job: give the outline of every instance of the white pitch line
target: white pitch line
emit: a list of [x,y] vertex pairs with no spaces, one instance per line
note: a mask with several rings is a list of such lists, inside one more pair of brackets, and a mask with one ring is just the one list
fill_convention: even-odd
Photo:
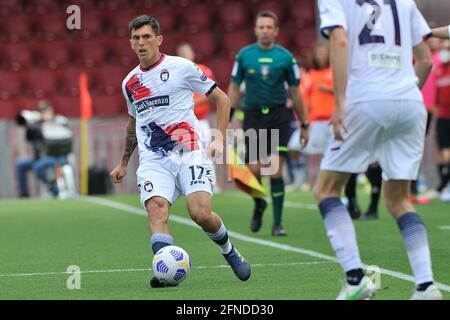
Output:
[[438,229],[443,230],[450,230],[450,225],[441,225],[443,226],[438,226]]
[[[284,206],[289,208],[298,209],[304,209],[318,211],[318,206],[315,204],[302,203],[290,201],[284,201]],[[244,199],[250,199],[250,197],[248,196],[242,195],[244,194],[233,193],[232,195],[237,198]],[[270,201],[270,199],[266,199],[268,200],[269,203]]]
[[[136,272],[147,272],[152,271],[152,268],[129,268],[127,269],[115,269],[93,270],[80,270],[79,274],[105,273],[113,273]],[[252,264],[252,267],[282,267],[304,265],[310,265],[325,264],[330,262],[322,261],[313,261],[309,262],[303,262],[283,263],[261,264]],[[74,272],[42,272],[38,273],[26,273],[4,274],[0,274],[0,277],[19,277],[38,276],[61,275],[72,275]],[[229,268],[229,265],[217,265],[215,266],[195,266],[191,269],[216,269]]]
[[[292,252],[294,252],[334,262],[339,262],[337,258],[314,251],[266,240],[264,240],[248,236],[232,231],[228,230],[229,235],[236,239],[247,242]],[[147,213],[142,209],[141,209],[127,205],[111,200],[93,197],[83,197],[79,200],[91,203],[105,206],[135,214],[143,216],[147,216]],[[403,273],[381,268],[381,273],[407,281],[415,283],[414,277]],[[171,214],[169,219],[175,222],[193,227],[199,228],[192,220]],[[446,292],[450,292],[450,286],[439,282],[435,282],[438,288]],[[369,265],[363,263],[363,268],[367,268]]]

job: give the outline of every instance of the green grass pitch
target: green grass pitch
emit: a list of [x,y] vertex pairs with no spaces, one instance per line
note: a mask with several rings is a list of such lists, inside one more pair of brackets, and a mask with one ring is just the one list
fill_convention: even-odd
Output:
[[[0,201],[0,257],[0,299],[175,299],[242,299],[249,300],[272,299],[334,299],[340,290],[343,275],[339,264],[315,253],[335,257],[325,233],[323,224],[310,192],[293,192],[287,194],[283,223],[288,234],[286,238],[274,238],[269,234],[272,218],[270,205],[265,213],[263,226],[259,233],[253,234],[248,230],[253,201],[244,194],[233,191],[215,195],[213,207],[222,217],[231,234],[231,240],[253,266],[251,278],[246,282],[239,281],[226,264],[217,247],[200,229],[172,220],[170,225],[176,244],[184,248],[190,255],[193,266],[190,276],[177,288],[152,289],[148,286],[152,256],[146,218],[136,195],[110,196],[105,199],[126,205],[130,210],[117,209],[80,200],[53,201],[49,200]],[[382,208],[378,221],[355,221],[363,263],[402,273],[399,277],[381,274],[381,284],[375,299],[408,299],[413,291],[413,283],[400,277],[411,273],[401,237],[396,224]],[[444,297],[449,300],[450,270],[450,207],[448,203],[435,202],[417,208],[427,227],[431,249],[435,279],[445,286]],[[68,290],[66,268],[75,264],[81,268],[81,290]],[[188,218],[184,200],[180,198],[171,209],[171,215]],[[367,205],[367,195],[360,194],[362,208]]]

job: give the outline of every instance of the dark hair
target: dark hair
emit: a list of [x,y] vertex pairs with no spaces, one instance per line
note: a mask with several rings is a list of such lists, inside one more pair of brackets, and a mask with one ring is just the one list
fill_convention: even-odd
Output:
[[156,18],[146,15],[142,15],[133,19],[129,24],[128,29],[130,37],[133,31],[142,27],[145,25],[149,25],[152,29],[156,36],[160,36],[160,26],[158,21]]
[[275,27],[279,28],[279,23],[277,15],[272,11],[268,10],[265,10],[258,13],[255,19],[255,25],[258,18],[265,17],[271,18],[273,19],[275,23]]

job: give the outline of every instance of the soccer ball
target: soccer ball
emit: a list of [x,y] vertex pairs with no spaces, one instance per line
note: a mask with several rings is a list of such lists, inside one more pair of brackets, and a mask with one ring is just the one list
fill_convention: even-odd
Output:
[[191,264],[189,256],[185,250],[177,246],[170,245],[172,246],[167,246],[159,250],[155,255],[153,259],[152,265],[154,274],[158,279],[166,284],[171,285],[176,285],[180,283],[185,280],[189,273],[191,269]]

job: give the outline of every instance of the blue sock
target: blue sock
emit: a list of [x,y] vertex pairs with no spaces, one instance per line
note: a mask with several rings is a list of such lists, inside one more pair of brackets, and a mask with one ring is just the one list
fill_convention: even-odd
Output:
[[341,199],[332,197],[324,199],[320,202],[319,207],[327,232],[329,240],[341,265],[345,272],[348,272],[352,270],[362,269],[362,265],[356,240],[356,236],[353,224],[350,216],[346,208],[340,200]]
[[156,233],[151,236],[151,246],[154,254],[160,250],[160,249],[173,244],[173,238],[171,235],[163,233]]
[[227,231],[223,223],[222,223],[218,231],[214,233],[210,233],[206,232],[206,233],[210,239],[214,241],[219,247],[222,254],[228,254],[232,250],[232,246],[230,240],[229,240]]
[[416,287],[427,282],[433,282],[433,277],[431,267],[431,259],[426,230],[424,225],[419,215],[414,212],[408,212],[401,216],[397,221],[398,225],[406,247],[409,260],[415,279]]

